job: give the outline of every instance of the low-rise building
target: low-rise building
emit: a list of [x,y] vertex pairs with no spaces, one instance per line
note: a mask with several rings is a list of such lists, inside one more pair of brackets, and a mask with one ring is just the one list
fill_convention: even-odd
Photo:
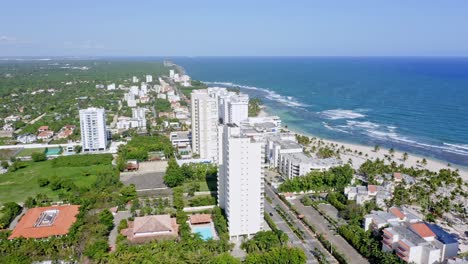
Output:
[[[361,205],[370,200],[375,199],[377,205],[381,208],[386,208],[386,201],[392,198],[392,189],[391,191],[392,186],[388,185],[384,186],[376,185],[370,185],[366,186],[351,186],[345,187],[344,192],[348,199],[349,200],[355,200],[358,205]],[[390,188],[389,190],[385,187]]]
[[191,143],[191,137],[190,132],[186,131],[179,131],[177,132],[171,132],[170,134],[170,138],[171,142],[174,147],[185,147]]
[[171,218],[168,214],[165,215],[154,215],[139,217],[135,217],[134,221],[128,221],[128,228],[121,230],[121,234],[127,237],[127,239],[134,243],[142,243],[147,242],[152,240],[167,239],[173,239],[177,238],[179,225],[177,223],[175,218]]
[[38,129],[38,133],[44,132],[45,131],[49,131],[49,126],[40,126]]
[[33,143],[37,141],[37,136],[32,134],[22,134],[17,137],[17,141],[22,143],[24,144],[28,144]]
[[71,227],[76,221],[76,216],[79,212],[79,205],[64,205],[60,206],[38,207],[29,209],[21,219],[14,229],[8,239],[13,239],[22,237],[27,238],[41,239],[50,237],[67,235]]
[[54,133],[53,131],[42,131],[44,132],[40,132],[37,137],[38,140],[44,140],[49,139],[53,137]]
[[301,152],[299,153],[285,153],[280,155],[280,160],[279,169],[281,174],[285,177],[289,179],[294,177],[306,175],[308,173],[314,170],[324,171],[329,169],[332,167],[341,165],[341,161],[337,159],[333,158],[324,159],[312,158]]

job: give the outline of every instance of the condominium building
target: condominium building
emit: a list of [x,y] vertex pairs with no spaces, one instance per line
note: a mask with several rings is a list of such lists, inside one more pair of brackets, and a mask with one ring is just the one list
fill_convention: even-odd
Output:
[[147,83],[151,83],[153,80],[153,79],[152,75],[146,75],[146,81]]
[[90,108],[86,109],[79,110],[80,122],[81,136],[81,140],[83,151],[98,151],[105,150],[108,142],[107,141],[106,123],[105,110],[97,108]]
[[194,153],[199,155],[202,159],[210,159],[216,162],[218,161],[218,111],[216,99],[210,96],[206,90],[195,90],[191,95],[191,116],[192,120],[191,124],[192,128],[192,148]]
[[223,126],[223,137],[222,144],[223,160],[220,165],[218,181],[218,203],[220,207],[224,209],[227,217],[229,233],[230,237],[238,237],[244,235],[250,236],[262,230],[262,226],[264,210],[264,179],[262,166],[264,153],[263,152],[263,143],[256,141],[242,133],[241,128],[234,124],[227,124]]
[[147,125],[145,114],[147,110],[147,109],[139,107],[135,108],[132,108],[132,119],[136,120],[138,123],[138,128],[142,128],[146,129],[146,125]]
[[240,122],[246,120],[248,117],[248,112],[249,96],[246,94],[240,94],[232,96],[231,96],[229,101],[228,104],[228,113],[227,117],[228,117],[227,121],[230,123],[240,124]]
[[220,123],[225,124],[230,123],[234,123],[239,125],[241,121],[244,121],[248,119],[248,111],[249,95],[241,93],[238,94],[221,87],[211,87],[207,89],[211,97],[217,98],[219,119]]
[[285,153],[280,155],[279,172],[284,176],[289,179],[294,177],[306,175],[308,173],[314,170],[324,171],[336,166],[343,164],[339,159],[333,158],[322,159],[314,158],[308,156],[302,152],[299,153]]

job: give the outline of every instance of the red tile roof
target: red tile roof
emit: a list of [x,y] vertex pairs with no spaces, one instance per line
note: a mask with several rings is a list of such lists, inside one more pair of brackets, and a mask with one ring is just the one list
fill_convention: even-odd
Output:
[[[16,226],[8,239],[12,239],[21,237],[28,238],[45,238],[47,237],[64,235],[68,234],[70,228],[76,221],[76,216],[79,212],[79,205],[66,205],[62,206],[54,206],[33,208],[29,209]],[[38,226],[38,222],[43,212],[50,210],[57,210],[58,212],[50,225],[42,226]]]
[[368,191],[369,193],[373,193],[377,192],[377,186],[375,185],[368,185]]
[[39,138],[47,138],[53,136],[54,132],[52,131],[42,131],[44,132],[40,132],[38,135]]
[[45,131],[49,130],[49,126],[40,126],[38,129],[39,132],[44,131]]
[[192,225],[197,224],[199,224],[210,223],[212,219],[211,220],[211,215],[207,214],[195,214],[190,216],[190,222]]
[[390,210],[390,214],[391,213],[397,217],[401,219],[404,219],[405,217],[405,216],[398,208],[394,207],[393,206]]
[[402,178],[402,174],[398,172],[395,172],[393,175],[394,179],[399,180],[403,179]]
[[411,225],[411,229],[420,236],[424,238],[431,237],[435,237],[435,233],[424,223],[415,223]]

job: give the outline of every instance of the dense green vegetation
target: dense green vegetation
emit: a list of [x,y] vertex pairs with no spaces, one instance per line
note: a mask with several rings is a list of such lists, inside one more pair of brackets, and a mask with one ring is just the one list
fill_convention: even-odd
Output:
[[258,116],[261,110],[261,106],[262,102],[261,99],[257,98],[252,98],[249,100],[248,109],[248,116],[250,117],[254,117]]
[[[34,162],[27,163],[27,167],[18,170],[13,173],[7,173],[9,181],[13,179],[26,176],[26,182],[18,186],[14,184],[13,192],[21,193],[21,197],[28,196],[24,205],[28,207],[41,206],[50,204],[51,200],[45,193],[52,194],[63,202],[80,205],[80,213],[77,217],[77,221],[73,226],[67,236],[50,238],[46,240],[20,239],[10,240],[5,239],[10,232],[0,232],[0,263],[28,263],[41,260],[77,260],[81,262],[96,262],[106,256],[108,251],[107,237],[113,225],[112,216],[106,208],[118,205],[123,205],[136,195],[123,186],[119,179],[119,173],[111,164],[106,155],[93,155],[98,161],[107,159],[109,163],[96,165],[85,156],[83,161],[76,155],[77,163],[70,163],[67,159],[57,163],[58,167],[52,167],[52,160],[34,163]],[[40,193],[32,197],[38,190],[28,190],[28,181],[39,188]],[[8,192],[9,199],[19,195]],[[65,163],[71,166],[65,168]],[[44,179],[39,181],[30,179]],[[3,198],[4,191],[0,191]],[[90,163],[83,162],[87,159]],[[22,193],[25,188],[27,193]]]
[[209,190],[201,190],[200,185],[204,183],[208,186],[210,192],[211,191],[216,191],[217,166],[210,164],[193,163],[189,164],[184,164],[180,167],[174,159],[170,159],[166,171],[164,178],[164,183],[170,187],[180,186],[184,184],[186,191],[192,194],[197,191],[207,191]]
[[85,166],[98,165],[111,164],[113,158],[111,154],[103,154],[99,155],[91,154],[85,154],[87,155],[82,155],[62,156],[58,157],[52,160],[52,167],[56,168],[63,167],[81,167]]
[[368,258],[370,263],[380,263],[387,264],[402,263],[406,263],[399,259],[396,255],[391,252],[384,252],[381,250],[382,246],[372,235],[371,231],[366,232],[358,225],[343,225],[338,228],[339,233],[357,250],[365,257]]
[[[74,185],[80,188],[90,188],[102,175],[106,175],[113,172],[111,161],[111,155],[74,155],[41,162],[25,161],[15,161],[9,168],[10,171],[0,176],[0,204],[11,201],[18,202],[22,202],[29,196],[33,197],[39,194],[48,198],[45,200],[58,200],[60,192],[47,187],[48,184],[55,179],[60,180],[61,184],[68,186]],[[107,160],[107,163],[94,163],[100,160]],[[89,161],[89,163],[83,163],[79,164],[83,159]],[[76,158],[76,162],[68,162]],[[71,166],[64,165],[69,163]]]
[[202,82],[200,81],[195,80],[191,80],[191,86],[187,87],[180,85],[177,86],[180,91],[189,99],[190,99],[190,95],[193,90],[204,89],[208,88],[208,86]]
[[323,172],[317,171],[313,171],[306,175],[301,177],[294,177],[293,179],[289,179],[280,185],[279,190],[282,192],[289,192],[312,191],[322,191],[341,190],[351,182],[354,172],[354,170],[347,163],[346,165],[332,168],[330,170]]
[[3,229],[8,227],[11,222],[21,211],[22,207],[17,204],[18,203],[13,202],[9,202],[4,204],[2,209],[0,211],[0,229]]
[[306,258],[305,254],[301,249],[293,247],[277,247],[266,252],[254,253],[247,255],[244,263],[253,264],[263,264],[278,263],[297,264],[306,263]]
[[146,136],[134,135],[128,143],[119,147],[119,155],[118,166],[121,171],[125,170],[126,165],[126,161],[133,159],[140,161],[147,161],[149,158],[149,152],[158,151],[162,151],[166,158],[173,156],[173,152],[174,150],[169,138],[161,134],[156,134],[158,135]]
[[172,110],[171,107],[171,105],[169,101],[165,99],[157,98],[155,100],[155,108],[157,112],[157,113],[162,112],[167,112]]
[[241,248],[247,251],[247,253],[268,251],[275,247],[285,246],[289,240],[287,235],[283,231],[279,230],[273,231],[261,231],[255,234],[254,237],[242,243]]

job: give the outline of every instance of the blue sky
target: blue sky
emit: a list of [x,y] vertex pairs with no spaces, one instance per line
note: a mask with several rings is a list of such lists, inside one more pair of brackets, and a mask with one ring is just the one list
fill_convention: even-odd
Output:
[[270,1],[214,1],[196,0],[160,1],[58,0],[54,1],[48,0],[0,0],[0,56],[59,56],[82,55],[153,56],[468,56],[468,1],[462,0],[443,1],[419,0],[406,1],[402,0],[385,1],[381,0],[343,1],[338,0]]

